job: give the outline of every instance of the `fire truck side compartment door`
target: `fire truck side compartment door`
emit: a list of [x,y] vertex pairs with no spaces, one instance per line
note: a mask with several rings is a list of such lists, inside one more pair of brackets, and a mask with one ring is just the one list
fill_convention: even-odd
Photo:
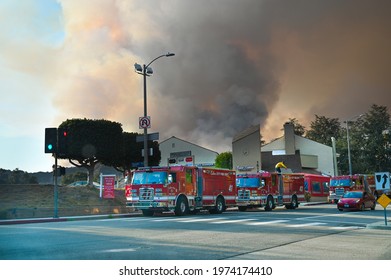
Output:
[[197,175],[196,176],[196,195],[195,199],[197,207],[198,206],[202,206],[202,202],[203,188],[202,169],[198,168],[195,170]]

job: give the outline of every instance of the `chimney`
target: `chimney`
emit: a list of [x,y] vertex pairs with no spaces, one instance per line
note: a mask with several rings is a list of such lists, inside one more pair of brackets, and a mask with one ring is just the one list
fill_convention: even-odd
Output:
[[284,125],[284,131],[285,145],[285,149],[286,155],[294,155],[295,153],[296,148],[295,147],[295,140],[294,127],[293,123],[289,122],[286,122]]

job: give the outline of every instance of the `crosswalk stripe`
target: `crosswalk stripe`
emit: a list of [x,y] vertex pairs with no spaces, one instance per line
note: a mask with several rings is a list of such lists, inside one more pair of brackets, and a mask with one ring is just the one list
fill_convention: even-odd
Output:
[[[166,222],[195,223],[201,222],[212,224],[239,224],[251,226],[258,226],[267,225],[280,224],[285,223],[284,226],[286,227],[295,228],[315,226],[322,226],[331,230],[349,230],[365,228],[364,226],[331,226],[330,223],[317,222],[297,224],[286,224],[294,220],[279,220],[261,221],[258,219],[251,219],[253,218],[245,219],[230,219],[226,217],[206,218],[184,217],[148,218],[140,218],[118,219],[119,220],[129,222],[142,222],[140,221],[149,222]],[[102,221],[108,221],[107,219]]]
[[256,221],[256,219],[242,219],[238,220],[228,220],[218,221],[210,222],[214,224],[219,224],[234,223],[240,223],[250,221]]
[[274,220],[270,221],[256,222],[244,223],[247,225],[260,225],[280,223],[288,222],[290,220]]
[[330,229],[337,230],[344,230],[359,229],[364,228],[366,227],[354,226],[344,226],[346,227],[341,226],[339,227],[330,227]]
[[186,223],[197,222],[207,222],[215,220],[221,220],[225,218],[202,218],[198,219],[194,218],[195,219],[184,220],[186,219],[176,221],[179,222]]
[[319,225],[326,225],[326,223],[316,222],[312,222],[314,223],[297,224],[289,225],[286,226],[289,227],[295,228],[302,227],[316,226]]

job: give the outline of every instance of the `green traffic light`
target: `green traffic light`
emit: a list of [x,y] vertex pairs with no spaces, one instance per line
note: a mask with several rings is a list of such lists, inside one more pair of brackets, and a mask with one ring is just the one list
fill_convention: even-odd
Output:
[[48,147],[48,150],[52,150],[53,148],[52,144],[50,144],[46,147]]

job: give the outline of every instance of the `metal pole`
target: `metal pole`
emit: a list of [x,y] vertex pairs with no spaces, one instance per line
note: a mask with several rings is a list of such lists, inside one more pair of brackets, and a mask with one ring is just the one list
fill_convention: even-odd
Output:
[[337,164],[336,147],[336,141],[334,137],[331,137],[332,145],[333,158],[334,168],[334,176],[338,176],[338,168]]
[[57,177],[57,151],[55,154],[55,159],[54,176],[54,218],[58,218],[58,194]]
[[352,175],[352,170],[351,157],[350,148],[349,131],[349,127],[348,122],[350,121],[346,121],[347,136],[347,140],[348,154],[349,171],[349,175]]
[[[147,127],[144,127],[144,167],[148,167],[148,136]],[[143,68],[144,87],[144,116],[146,119],[147,115],[147,97],[146,80],[147,72],[146,74],[147,68],[147,67],[144,63]]]
[[[146,78],[148,74],[147,71],[148,67],[156,60],[162,57],[170,57],[176,55],[173,53],[168,52],[167,54],[161,55],[152,60],[149,64],[145,65],[144,63],[142,69],[142,74],[141,71],[140,66],[141,65],[135,64],[136,72],[143,75],[144,81],[144,118],[147,118],[147,95]],[[144,167],[146,167],[149,165],[148,162],[148,130],[147,132],[148,127],[144,127],[144,150],[143,154],[144,158]]]

